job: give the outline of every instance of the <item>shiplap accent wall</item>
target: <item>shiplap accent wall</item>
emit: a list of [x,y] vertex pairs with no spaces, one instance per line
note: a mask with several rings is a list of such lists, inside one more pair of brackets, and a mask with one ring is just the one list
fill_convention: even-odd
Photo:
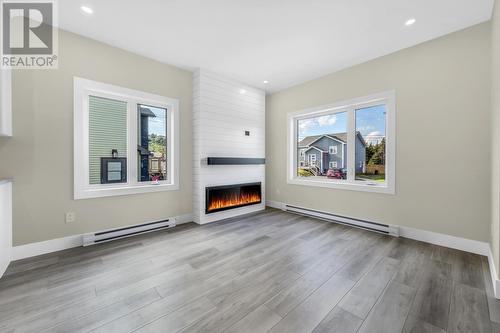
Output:
[[[193,198],[194,221],[201,224],[265,209],[265,165],[213,166],[207,166],[206,157],[242,157],[265,158],[265,92],[248,86],[205,70],[196,70],[193,76]],[[205,215],[205,187],[245,183],[262,182],[262,204],[249,206]],[[250,131],[250,136],[245,136],[245,131]]]

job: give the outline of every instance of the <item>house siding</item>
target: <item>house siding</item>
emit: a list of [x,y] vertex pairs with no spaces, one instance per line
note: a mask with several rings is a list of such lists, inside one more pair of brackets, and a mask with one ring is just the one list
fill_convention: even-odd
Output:
[[356,137],[356,140],[355,162],[356,163],[355,170],[356,173],[364,173],[365,169],[366,161],[366,149],[365,145],[363,141],[358,134]]
[[127,157],[127,102],[91,96],[89,99],[89,176],[90,184],[101,184],[101,157],[112,157],[112,150],[116,149],[118,153],[118,157]]
[[[310,155],[316,155],[318,166],[322,167],[321,171],[322,173],[326,173],[328,171],[330,162],[337,162],[337,168],[339,169],[347,167],[347,160],[348,152],[347,145],[340,142],[329,137],[326,136],[312,143],[311,147],[312,148],[306,149],[305,157],[300,157],[300,153],[304,148],[298,148],[299,156],[299,167],[301,161],[308,163]],[[363,173],[366,162],[366,156],[365,145],[362,138],[360,136],[356,136],[356,167],[355,173]],[[329,146],[337,146],[337,154],[329,154]],[[322,154],[321,152],[313,148],[314,147],[326,152]],[[322,160],[322,166],[318,162]]]

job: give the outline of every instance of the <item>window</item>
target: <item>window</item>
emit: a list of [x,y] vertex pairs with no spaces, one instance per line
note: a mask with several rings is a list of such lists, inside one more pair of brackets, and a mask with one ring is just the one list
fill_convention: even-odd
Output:
[[179,189],[179,129],[178,100],[79,78],[74,78],[74,198],[79,199],[170,190]]
[[338,150],[337,152],[337,146],[330,146],[329,149],[329,154],[337,154]]
[[[288,114],[288,182],[293,184],[385,193],[394,193],[395,185],[395,92],[386,92],[330,105],[313,108]],[[300,154],[298,147],[306,150],[306,155],[314,156],[314,161],[310,158],[306,159],[308,163],[300,163]],[[335,173],[328,170],[335,169]]]
[[167,153],[167,109],[163,108],[140,104],[138,108],[138,181],[143,182],[147,182],[152,181],[156,182],[168,179],[166,167]]

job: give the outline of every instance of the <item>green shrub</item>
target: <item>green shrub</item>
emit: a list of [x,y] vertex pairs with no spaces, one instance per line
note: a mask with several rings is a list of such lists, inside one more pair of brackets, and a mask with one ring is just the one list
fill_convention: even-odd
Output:
[[303,177],[308,177],[313,176],[312,172],[306,169],[299,168],[298,171],[298,176]]

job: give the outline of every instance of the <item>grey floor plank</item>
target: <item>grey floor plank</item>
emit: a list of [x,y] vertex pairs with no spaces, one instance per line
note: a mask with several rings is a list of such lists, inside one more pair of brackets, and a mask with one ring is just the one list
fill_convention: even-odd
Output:
[[371,309],[385,289],[389,282],[396,273],[400,260],[387,257],[380,260],[373,269],[360,279],[350,291],[342,300],[339,304],[340,307],[360,318],[365,319]]
[[411,309],[411,313],[422,319],[424,321],[446,330],[448,326],[448,320],[453,284],[451,277],[451,267],[448,263],[433,261],[431,260],[425,265],[421,267],[423,273],[423,277]]
[[287,314],[330,278],[345,264],[344,260],[338,258],[332,257],[327,261],[329,262],[320,263],[315,267],[295,281],[292,285],[284,289],[278,294],[267,302],[266,305],[271,309],[275,311],[282,317],[286,316]]
[[224,332],[231,333],[264,333],[271,329],[275,325],[283,318],[275,312],[270,309],[265,305],[261,305],[256,309],[235,324]]
[[396,282],[390,282],[384,293],[377,302],[360,328],[359,332],[364,333],[392,333],[401,332],[409,312],[415,293],[415,289]]
[[429,323],[426,322],[415,316],[410,314],[407,318],[402,332],[405,333],[446,333],[446,331]]
[[229,291],[223,287],[211,296],[210,292],[207,296],[217,308],[217,312],[211,313],[192,325],[186,328],[183,332],[219,332],[228,329],[275,295],[283,288],[289,285],[299,277],[292,272],[284,269],[279,269],[278,271],[269,275],[265,280],[258,283],[254,283],[244,284],[243,288],[237,287],[235,291],[228,287]]
[[353,333],[357,332],[363,321],[362,319],[337,306],[320,322],[320,324],[312,331],[315,333]]
[[[207,313],[212,312],[216,310],[215,306],[206,298],[202,298],[179,309],[133,331],[136,332],[176,332],[189,325]],[[131,328],[136,325],[126,327],[120,326],[117,327],[113,326],[107,327],[103,327],[101,333],[118,332],[122,333],[127,332],[132,332]],[[142,322],[144,318],[137,318]],[[147,313],[146,309],[145,316]]]
[[484,290],[484,280],[483,276],[482,269],[481,257],[479,255],[463,252],[458,250],[455,256],[455,262],[453,266],[453,279],[459,283],[464,284],[480,289]]
[[451,305],[448,328],[448,332],[452,333],[477,332],[475,333],[491,332],[491,325],[489,317],[486,296],[484,292],[485,291],[462,284],[456,284],[454,288]]
[[354,281],[338,275],[334,275],[303,302],[286,315],[281,321],[270,330],[270,332],[286,332],[290,333],[301,332],[311,332],[336,305],[341,299],[354,285]]
[[445,328],[452,332],[497,330],[500,325],[500,301],[493,298],[487,258],[408,239],[391,237],[273,209],[268,210],[201,226],[190,223],[167,230],[84,248],[76,248],[13,262],[0,282],[0,332],[111,332],[150,331],[219,332],[223,331],[326,332],[400,332],[442,332]]
[[87,332],[99,327],[120,317],[131,313],[138,309],[154,302],[160,299],[160,297],[154,288],[147,291],[131,297],[125,300],[118,302],[98,311],[95,311],[89,314],[69,320],[47,330],[49,332],[70,332],[74,333],[79,332]]

